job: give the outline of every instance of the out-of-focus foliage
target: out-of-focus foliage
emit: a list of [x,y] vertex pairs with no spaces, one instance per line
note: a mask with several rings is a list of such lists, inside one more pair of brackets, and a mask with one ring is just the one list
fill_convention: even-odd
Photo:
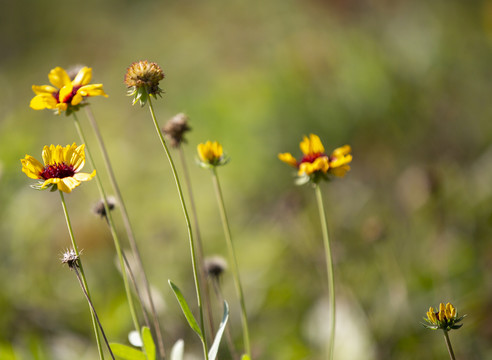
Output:
[[[190,117],[192,128],[185,151],[189,163],[206,253],[227,255],[211,181],[207,171],[194,165],[196,143],[219,140],[232,161],[219,169],[248,307],[255,359],[321,359],[326,335],[327,294],[320,226],[312,188],[293,186],[293,172],[276,158],[279,152],[296,152],[300,136],[315,132],[329,149],[348,143],[353,151],[352,171],[344,178],[323,185],[336,269],[338,305],[336,359],[435,359],[447,357],[442,336],[419,325],[428,308],[449,300],[466,316],[463,328],[450,334],[458,359],[482,359],[491,358],[492,254],[492,105],[492,1],[275,0],[265,1],[50,1],[25,0],[7,2],[0,13],[0,84],[0,314],[0,359],[95,359],[97,352],[91,331],[89,310],[73,273],[57,260],[70,241],[57,195],[28,188],[30,181],[21,171],[20,160],[27,153],[39,157],[44,144],[66,145],[78,140],[71,118],[29,108],[32,84],[46,84],[49,69],[83,64],[93,68],[93,83],[102,83],[109,98],[89,99],[112,159],[150,279],[159,298],[160,318],[167,348],[184,337],[186,353],[200,354],[200,344],[188,327],[166,282],[172,278],[193,305],[194,291],[186,230],[170,169],[152,127],[148,109],[132,106],[123,82],[126,67],[140,58],[157,62],[165,72],[163,99],[153,102],[161,124],[182,110]],[[125,342],[132,325],[122,284],[115,262],[112,241],[104,222],[89,211],[98,198],[95,182],[80,186],[67,200],[93,299],[110,341]],[[230,327],[237,346],[241,346],[239,311],[231,277],[224,274],[223,287],[231,310]],[[89,137],[103,181],[109,186],[93,135]],[[83,108],[78,115],[87,133],[91,133]],[[215,307],[217,327],[220,321],[221,304]],[[225,346],[218,356],[229,357]]]

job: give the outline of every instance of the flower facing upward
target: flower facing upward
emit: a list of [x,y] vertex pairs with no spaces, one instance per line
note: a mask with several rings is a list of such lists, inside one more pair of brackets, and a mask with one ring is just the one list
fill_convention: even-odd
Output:
[[74,111],[77,111],[81,106],[86,105],[83,101],[85,97],[94,96],[108,96],[104,92],[102,84],[89,84],[92,77],[92,69],[87,67],[81,68],[72,80],[62,67],[56,67],[49,72],[48,77],[52,85],[43,85],[41,86],[33,85],[32,89],[36,95],[30,102],[30,107],[36,110],[49,109],[56,110],[57,115],[66,110],[67,115]]
[[309,138],[305,136],[299,145],[303,155],[300,161],[296,160],[290,153],[282,153],[278,155],[280,160],[298,169],[298,175],[300,178],[300,183],[304,183],[310,180],[316,183],[321,179],[328,179],[326,174],[332,174],[339,177],[343,177],[350,169],[349,163],[352,161],[351,146],[347,145],[337,148],[328,157],[318,135],[310,134]]
[[85,159],[84,144],[78,146],[74,144],[63,147],[60,145],[50,145],[43,148],[42,154],[44,167],[40,162],[30,155],[26,155],[24,159],[21,159],[22,166],[22,170],[29,178],[42,180],[39,184],[32,187],[43,189],[51,185],[52,189],[58,188],[58,190],[69,193],[83,181],[90,181],[95,175],[95,169],[91,174],[78,172],[84,167]]
[[427,313],[427,318],[423,318],[428,324],[423,324],[426,328],[435,330],[440,329],[447,331],[454,329],[459,329],[463,324],[458,324],[466,315],[457,318],[457,311],[452,304],[448,303],[445,305],[442,303],[440,303],[439,310],[435,311],[433,307],[430,307]]
[[198,154],[199,158],[199,164],[203,167],[207,168],[224,165],[230,160],[224,155],[223,149],[221,144],[216,141],[212,142],[208,141],[205,143],[200,143],[197,147]]
[[162,89],[159,88],[159,83],[165,76],[158,64],[145,60],[132,63],[127,69],[124,81],[128,88],[128,95],[134,97],[133,106],[139,100],[142,107],[147,101],[149,96],[153,96],[154,98],[162,93]]

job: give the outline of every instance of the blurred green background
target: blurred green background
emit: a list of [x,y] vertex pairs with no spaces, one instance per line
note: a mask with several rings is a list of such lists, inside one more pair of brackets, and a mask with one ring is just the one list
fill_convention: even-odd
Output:
[[[90,98],[90,104],[103,133],[158,303],[167,350],[182,337],[189,359],[200,358],[201,346],[185,322],[166,280],[173,279],[196,309],[186,229],[171,172],[146,109],[131,105],[123,80],[127,66],[141,58],[157,62],[167,74],[161,85],[166,94],[154,104],[161,125],[180,111],[190,116],[192,129],[185,150],[191,172],[206,255],[227,254],[209,172],[194,165],[196,144],[208,140],[220,140],[232,161],[219,170],[246,296],[255,359],[322,359],[327,328],[327,287],[320,226],[314,194],[309,186],[295,187],[292,169],[276,159],[279,151],[300,155],[298,144],[304,134],[318,133],[328,151],[347,143],[353,147],[352,171],[344,178],[322,185],[334,251],[337,295],[337,359],[445,359],[447,354],[442,334],[424,329],[420,324],[428,308],[449,301],[466,317],[463,328],[450,334],[458,359],[492,359],[492,227],[492,105],[492,1],[277,0],[263,1],[128,1],[122,0],[52,1],[24,0],[5,3],[0,14],[0,240],[0,359],[95,359],[97,355],[87,306],[74,275],[58,261],[62,250],[69,246],[69,238],[57,194],[33,191],[19,161],[26,153],[40,158],[43,145],[79,142],[71,118],[29,108],[32,84],[47,84],[49,69],[83,64],[93,68],[93,83],[103,83],[109,98]],[[132,325],[115,259],[113,243],[103,220],[90,213],[99,196],[93,180],[66,197],[96,307],[110,340],[125,343]],[[237,345],[242,347],[238,306],[230,274],[224,275],[223,286],[231,307],[231,330]],[[78,114],[93,149],[98,149],[83,110]],[[109,186],[100,156],[95,155],[101,178]],[[225,348],[220,357],[229,358]]]

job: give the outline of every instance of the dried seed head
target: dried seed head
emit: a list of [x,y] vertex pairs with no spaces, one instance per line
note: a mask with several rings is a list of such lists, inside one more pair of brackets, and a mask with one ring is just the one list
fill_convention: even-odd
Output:
[[[104,204],[104,202],[101,198],[94,207],[93,210],[95,214],[101,216],[101,218],[106,218],[106,210]],[[110,196],[106,199],[107,201],[109,210],[111,211],[115,208],[116,204],[116,201],[114,197]]]
[[162,129],[165,134],[169,139],[172,147],[179,147],[182,142],[186,142],[184,135],[186,132],[192,130],[188,123],[189,119],[188,116],[183,113],[179,113],[172,118],[166,123]]
[[69,268],[71,269],[78,266],[78,261],[79,257],[75,252],[73,249],[67,249],[63,254],[61,259],[60,259],[63,264],[68,264]]
[[147,100],[147,96],[151,96],[155,97],[163,92],[159,87],[159,83],[165,76],[160,67],[154,62],[149,62],[146,60],[134,62],[127,69],[124,82],[129,89],[128,94],[130,96],[134,96],[134,105],[138,100],[143,107]]
[[209,276],[213,278],[219,278],[222,273],[227,269],[227,263],[226,261],[223,257],[219,256],[213,256],[204,259],[204,265],[205,273]]

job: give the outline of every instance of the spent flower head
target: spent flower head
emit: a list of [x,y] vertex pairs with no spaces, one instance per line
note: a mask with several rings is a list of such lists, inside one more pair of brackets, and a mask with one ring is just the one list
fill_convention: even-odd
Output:
[[303,184],[309,182],[317,183],[321,180],[329,180],[328,174],[334,175],[338,177],[344,177],[346,173],[351,169],[348,164],[352,161],[351,146],[347,145],[337,148],[329,155],[327,155],[319,137],[311,133],[309,137],[304,136],[300,144],[300,148],[303,154],[302,158],[299,160],[289,153],[282,153],[277,156],[280,160],[298,169],[297,173],[298,177],[297,184]]
[[220,277],[227,269],[227,263],[226,261],[223,257],[219,256],[211,256],[213,257],[208,257],[204,259],[204,268],[205,272],[209,277],[216,278],[220,278]]
[[212,168],[218,166],[224,165],[228,163],[230,159],[225,155],[221,144],[216,141],[212,142],[208,140],[206,143],[202,143],[198,144],[197,148],[199,159],[199,165],[205,168]]
[[86,97],[95,96],[109,96],[104,92],[102,84],[89,84],[92,78],[92,69],[88,67],[83,67],[71,78],[65,70],[60,67],[56,67],[49,72],[48,77],[52,85],[33,85],[32,89],[36,95],[30,102],[30,107],[36,110],[49,109],[54,109],[57,115],[64,111],[69,115],[73,112],[79,110],[79,108],[88,104],[84,101]]
[[[103,199],[100,199],[94,206],[93,210],[95,214],[100,216],[102,218],[106,218],[106,211],[105,204]],[[116,204],[116,199],[112,196],[108,196],[106,199],[108,205],[108,209],[111,211],[115,208]]]
[[445,304],[441,302],[438,310],[431,307],[427,313],[427,318],[424,318],[427,324],[423,324],[426,328],[434,330],[441,329],[447,331],[454,329],[458,329],[463,325],[458,323],[467,315],[464,315],[458,318],[457,309],[450,303]]
[[37,184],[31,187],[38,189],[46,189],[48,186],[53,191],[57,189],[66,193],[70,193],[74,188],[80,185],[82,181],[90,181],[96,174],[95,169],[91,174],[78,172],[84,167],[85,159],[84,144],[78,146],[74,143],[64,147],[57,145],[44,146],[42,153],[44,165],[32,156],[26,154],[25,158],[21,160],[22,166],[22,170],[29,178],[42,180]]
[[158,64],[154,62],[149,62],[146,60],[133,62],[127,69],[124,81],[128,88],[128,95],[133,97],[133,106],[139,101],[141,106],[145,105],[149,96],[156,98],[156,95],[161,96],[162,90],[159,86],[159,83],[165,76]]
[[176,148],[180,146],[181,143],[186,143],[186,139],[184,137],[185,133],[191,130],[191,128],[188,123],[189,119],[188,116],[183,113],[179,113],[173,117],[166,123],[162,129],[165,135],[170,139],[171,145]]
[[79,257],[73,249],[67,249],[62,255],[61,259],[60,259],[63,264],[67,264],[71,270],[73,267],[78,267],[78,263]]

